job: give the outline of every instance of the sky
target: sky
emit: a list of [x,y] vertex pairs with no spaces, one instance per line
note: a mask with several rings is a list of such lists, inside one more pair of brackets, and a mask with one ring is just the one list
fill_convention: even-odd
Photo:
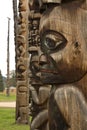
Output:
[[10,23],[10,32],[9,47],[10,59],[9,68],[10,72],[11,70],[15,70],[15,53],[14,38],[14,29],[13,14],[13,6],[12,1],[14,0],[0,0],[0,4],[1,2],[0,7],[0,69],[2,73],[3,76],[6,76],[7,72],[7,43],[8,27],[8,21],[7,17],[11,18]]

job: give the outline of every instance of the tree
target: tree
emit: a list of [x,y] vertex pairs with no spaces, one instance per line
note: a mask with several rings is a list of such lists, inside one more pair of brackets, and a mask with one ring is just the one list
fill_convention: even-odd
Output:
[[10,86],[12,86],[16,87],[16,75],[14,70],[13,70],[11,71],[10,72]]
[[3,92],[4,88],[3,77],[0,69],[0,92]]

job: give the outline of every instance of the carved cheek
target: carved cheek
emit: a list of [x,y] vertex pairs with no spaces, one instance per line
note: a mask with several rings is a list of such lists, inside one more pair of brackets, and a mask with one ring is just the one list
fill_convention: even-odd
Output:
[[[66,68],[69,64],[69,67],[72,62],[70,61],[71,59],[70,55],[71,57],[71,49],[72,49],[70,44],[68,43],[66,46],[66,47],[59,51],[51,54],[50,55],[56,63],[58,67],[59,66],[61,65],[62,66],[66,66]],[[70,64],[70,62],[71,62],[71,63]]]
[[57,53],[51,54],[51,56],[56,63],[57,61],[57,63],[61,61],[62,59],[62,51],[61,53]]

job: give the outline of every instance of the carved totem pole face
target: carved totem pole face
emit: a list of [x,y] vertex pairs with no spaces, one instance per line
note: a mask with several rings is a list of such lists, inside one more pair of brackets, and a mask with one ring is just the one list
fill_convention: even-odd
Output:
[[86,28],[87,22],[87,15],[86,10],[82,9],[81,5],[80,3],[72,2],[73,3],[68,3],[61,6],[57,6],[47,9],[42,16],[40,23],[40,29],[41,47],[42,53],[40,56],[40,63],[41,79],[43,83],[54,84],[66,83],[70,83],[75,82],[79,80],[86,74],[87,70],[87,32]]

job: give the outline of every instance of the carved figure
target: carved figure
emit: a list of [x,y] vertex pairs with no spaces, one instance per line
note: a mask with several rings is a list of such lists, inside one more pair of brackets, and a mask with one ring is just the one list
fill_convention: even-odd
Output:
[[[49,94],[50,90],[50,86],[40,86],[38,91],[35,91],[37,90],[33,87],[30,88],[30,90],[32,94],[32,101],[33,105],[32,104],[31,108],[33,106],[32,113],[34,113],[35,111],[34,110],[36,110],[36,113],[37,114],[33,115],[33,117],[31,125],[31,130],[40,129],[41,129],[40,126],[41,128],[46,121],[46,125],[48,121],[48,109],[47,109]],[[44,126],[47,127],[47,126],[48,125]]]
[[[43,14],[40,20],[40,29],[39,27],[40,33],[41,47],[42,53],[39,58],[39,60],[41,76],[40,78],[43,84],[50,84],[53,86],[52,87],[49,99],[48,115],[49,117],[49,130],[87,130],[87,32],[86,28],[87,24],[87,9],[85,1],[73,1],[68,3],[68,0],[67,2],[63,1],[64,2],[59,5],[49,6]],[[42,59],[44,59],[44,62],[42,62]]]
[[[38,11],[40,14],[40,20],[39,18],[40,25],[38,26],[39,34],[37,32],[35,37],[31,38],[30,41],[30,45],[34,46],[30,49],[31,57],[30,63],[30,67],[32,74],[32,81],[31,83],[33,87],[31,87],[33,91],[32,92],[32,98],[34,103],[37,103],[33,107],[37,106],[37,110],[35,114],[33,115],[33,119],[31,125],[31,129],[34,130],[38,129],[39,130],[52,130],[87,130],[87,86],[86,88],[87,82],[87,32],[86,28],[87,24],[87,6],[86,1],[78,1],[71,0],[73,1],[63,0],[33,0],[33,1],[29,3],[30,10],[33,10],[33,13],[32,18],[34,22],[31,24],[34,26],[36,22],[34,20],[39,15],[35,15]],[[48,85],[52,85],[51,86],[50,96],[48,92],[48,100],[46,109],[45,109],[48,116],[41,116],[44,115],[42,109],[39,109],[39,105],[41,102],[39,97],[41,86],[45,86],[46,87]],[[38,45],[36,46],[35,38],[38,34],[38,36],[40,35],[40,40]],[[43,120],[48,121],[49,127],[44,127],[44,123]],[[31,34],[34,29],[30,29],[32,30],[30,34]],[[38,85],[36,84],[41,83],[42,85]],[[35,45],[36,47],[37,49],[35,49]],[[42,118],[42,123],[41,121]]]
[[39,32],[39,28],[40,14],[39,16],[37,12],[36,13],[32,13],[31,11],[29,18],[29,53],[31,54],[30,59],[30,64],[29,69],[30,67],[31,72],[29,72],[30,84],[31,84],[30,89],[30,113],[32,117],[31,126],[31,130],[37,130],[35,129],[42,130],[47,130],[48,124],[48,110],[47,108],[49,95],[50,91],[50,87],[49,85],[45,85],[45,86],[41,83],[39,75],[39,65],[38,63],[39,59],[39,55],[38,50],[40,49],[39,45],[40,47],[40,39]]

